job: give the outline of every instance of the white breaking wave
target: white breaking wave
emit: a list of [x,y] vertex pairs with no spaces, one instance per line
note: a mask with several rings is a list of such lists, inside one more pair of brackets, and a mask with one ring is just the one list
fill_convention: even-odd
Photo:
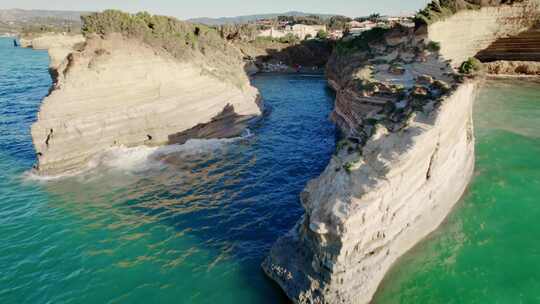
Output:
[[164,168],[166,165],[161,158],[171,154],[180,154],[183,156],[190,156],[215,151],[228,144],[236,142],[251,136],[251,132],[247,128],[242,137],[231,138],[227,139],[190,139],[185,144],[179,145],[172,145],[157,147],[140,146],[136,147],[128,147],[122,146],[112,147],[93,158],[88,164],[87,168],[77,172],[72,172],[60,175],[50,176],[43,176],[35,174],[33,171],[29,171],[24,174],[23,178],[27,180],[38,181],[50,181],[77,176],[83,174],[91,174],[97,170],[102,169],[121,171],[132,173],[143,172],[148,170]]

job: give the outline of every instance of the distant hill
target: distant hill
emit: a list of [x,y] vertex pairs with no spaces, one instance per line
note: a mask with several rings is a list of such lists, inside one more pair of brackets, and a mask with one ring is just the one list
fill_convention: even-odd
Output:
[[88,14],[88,12],[70,11],[35,10],[11,9],[0,9],[0,32],[19,32],[25,28],[57,28],[61,29],[68,28],[78,29],[81,25],[80,15]]
[[79,21],[81,15],[86,14],[88,12],[68,11],[37,10],[10,9],[0,9],[0,21],[7,22],[22,22],[29,21],[37,19],[46,19],[51,18],[64,20]]
[[249,15],[233,17],[209,18],[204,17],[198,18],[189,19],[188,21],[195,23],[200,23],[210,25],[236,24],[242,23],[246,23],[262,19],[268,19],[275,18],[279,16],[293,16],[297,17],[314,16],[312,15],[319,16],[324,19],[329,18],[336,15],[328,14],[316,14],[300,12],[294,11],[290,11],[292,12],[281,13],[267,14]]

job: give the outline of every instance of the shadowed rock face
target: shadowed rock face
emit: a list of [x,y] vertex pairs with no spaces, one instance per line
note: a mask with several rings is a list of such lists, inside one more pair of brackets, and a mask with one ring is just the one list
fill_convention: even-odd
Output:
[[260,115],[261,111],[258,105],[258,92],[250,83],[244,72],[241,53],[237,51],[238,56],[230,56],[229,61],[216,66],[208,63],[202,53],[192,53],[185,61],[175,58],[165,51],[151,47],[138,40],[126,38],[118,34],[102,36],[90,35],[83,49],[70,53],[54,71],[55,81],[53,89],[43,102],[38,115],[38,120],[32,127],[32,136],[38,159],[37,169],[39,174],[54,175],[83,169],[96,155],[113,146],[160,145],[185,141],[189,136],[200,137],[225,137],[238,135],[248,119]]
[[[400,28],[366,34],[364,38],[338,44],[327,66],[328,81],[336,91],[336,107],[332,116],[346,137],[338,145],[336,154],[321,176],[309,183],[300,197],[306,214],[289,233],[278,240],[262,266],[265,272],[280,285],[295,303],[368,303],[388,269],[404,253],[440,225],[467,187],[474,168],[474,144],[472,110],[477,82],[457,75],[453,68],[507,34],[521,32],[535,20],[528,19],[531,7],[521,3],[514,6],[488,7],[473,11],[463,11],[443,21],[414,29]],[[440,47],[430,41],[440,41]]]
[[516,35],[500,38],[485,49],[479,52],[476,57],[483,62],[504,61],[540,61],[540,24],[536,24],[535,26],[528,30],[522,32]]
[[462,11],[442,21],[435,23],[429,27],[428,36],[430,40],[441,42],[441,53],[444,58],[452,60],[453,66],[458,66],[467,59],[490,47],[490,45],[503,38],[516,35],[531,28],[536,25],[539,18],[538,11],[538,1],[533,0],[531,1],[522,1],[514,5],[504,5],[497,7],[487,7],[477,10],[470,10]]
[[235,112],[234,106],[227,104],[221,113],[212,118],[210,122],[199,124],[188,130],[169,135],[169,139],[168,144],[184,144],[187,140],[192,139],[228,138],[240,136],[246,128],[253,116],[239,115]]

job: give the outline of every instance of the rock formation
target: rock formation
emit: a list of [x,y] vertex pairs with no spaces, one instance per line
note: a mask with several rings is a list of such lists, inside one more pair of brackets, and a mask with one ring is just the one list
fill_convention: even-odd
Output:
[[44,33],[40,34],[26,35],[20,38],[20,46],[26,48],[32,48],[38,50],[48,50],[50,58],[50,68],[56,69],[66,57],[69,53],[73,52],[76,47],[84,43],[85,39],[82,35],[71,35],[59,33]]
[[540,62],[540,23],[530,29],[522,32],[516,35],[509,35],[494,42],[488,47],[477,54],[476,57],[483,62],[503,61]]
[[[32,136],[38,159],[37,170],[39,174],[54,175],[83,169],[97,154],[113,146],[161,145],[185,142],[188,138],[227,137],[238,136],[248,120],[261,114],[258,102],[258,91],[251,86],[243,68],[242,54],[207,28],[201,28],[169,18],[144,14],[130,15],[114,11],[107,11],[87,17],[85,30],[86,42],[80,50],[73,51],[53,69],[54,86],[51,92],[42,103],[37,121],[32,127]],[[133,27],[125,29],[120,26],[125,24],[127,19]]]
[[488,73],[494,76],[540,76],[540,62],[534,61],[495,61],[484,64],[485,67]]
[[330,85],[336,90],[336,103],[333,118],[343,132],[344,140],[338,143],[337,152],[321,176],[309,183],[300,198],[306,213],[291,231],[277,241],[262,266],[265,272],[281,286],[290,299],[297,303],[369,303],[386,272],[399,257],[439,226],[466,189],[474,169],[474,143],[472,109],[477,81],[457,74],[454,68],[505,35],[516,34],[530,26],[536,7],[527,1],[512,5],[486,7],[473,11],[464,10],[436,22],[411,28],[376,29],[361,36],[341,42],[328,63],[327,70]]
[[428,35],[430,40],[440,42],[441,46],[441,54],[444,58],[452,60],[453,63],[458,65],[470,57],[474,56],[499,40],[526,31],[536,25],[538,18],[538,4],[535,0],[519,2],[513,5],[504,5],[493,7],[486,7],[476,10],[464,10],[444,20],[438,22],[429,26],[429,31]]

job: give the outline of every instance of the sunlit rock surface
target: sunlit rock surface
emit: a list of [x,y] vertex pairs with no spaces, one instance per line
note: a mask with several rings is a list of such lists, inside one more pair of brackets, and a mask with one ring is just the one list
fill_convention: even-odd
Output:
[[464,11],[428,27],[406,28],[400,27],[387,31],[372,32],[364,35],[364,39],[353,39],[338,46],[327,67],[329,83],[336,91],[336,105],[332,117],[342,131],[344,139],[338,144],[336,154],[320,177],[310,182],[300,197],[306,214],[289,233],[278,240],[262,265],[264,270],[295,303],[369,303],[385,274],[398,258],[438,227],[465,191],[474,170],[474,141],[472,107],[478,82],[457,74],[455,68],[502,37],[518,34],[533,24],[536,6],[523,2],[512,6],[488,7],[472,11]]
[[220,61],[220,65],[214,65],[212,59],[207,59],[204,54],[195,53],[186,60],[178,60],[165,51],[151,47],[137,40],[131,40],[116,33],[105,37],[94,35],[90,36],[81,50],[72,52],[53,70],[54,86],[50,94],[42,103],[37,121],[32,127],[32,135],[38,161],[36,168],[40,174],[54,175],[84,169],[95,156],[108,148],[117,146],[160,145],[183,142],[189,138],[224,137],[238,136],[242,131],[242,124],[261,113],[258,103],[258,91],[250,85],[249,80],[244,71],[241,55],[230,57],[230,62]]

